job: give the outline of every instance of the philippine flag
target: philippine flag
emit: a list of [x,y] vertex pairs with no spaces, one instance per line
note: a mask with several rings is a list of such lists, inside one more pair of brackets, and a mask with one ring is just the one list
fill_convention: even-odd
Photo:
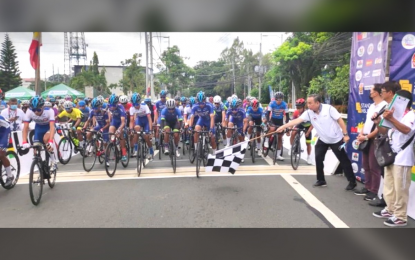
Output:
[[33,38],[29,49],[30,59],[31,66],[35,69],[39,68],[39,47],[42,46],[41,39],[41,33],[39,32],[34,32],[33,34]]

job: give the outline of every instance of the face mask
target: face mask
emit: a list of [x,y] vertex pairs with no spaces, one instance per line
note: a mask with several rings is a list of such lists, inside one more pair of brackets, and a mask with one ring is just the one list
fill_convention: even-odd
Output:
[[11,105],[10,108],[12,110],[16,110],[17,109],[17,105]]

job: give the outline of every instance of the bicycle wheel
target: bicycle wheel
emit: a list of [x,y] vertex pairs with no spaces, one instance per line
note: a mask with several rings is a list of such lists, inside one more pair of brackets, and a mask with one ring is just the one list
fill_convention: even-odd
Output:
[[58,158],[60,163],[64,165],[68,163],[70,160],[72,156],[72,144],[70,140],[68,138],[64,137],[59,141],[58,148]]
[[174,143],[173,139],[172,137],[170,141],[171,143],[171,158],[173,170],[174,173],[176,173],[176,147]]
[[140,140],[138,140],[137,145],[137,154],[136,158],[137,164],[137,177],[139,177],[141,173],[142,163],[142,159],[141,144]]
[[295,140],[291,149],[291,164],[293,169],[296,171],[299,165],[300,159],[300,150],[298,146],[299,144],[300,143],[296,141],[298,140]]
[[118,151],[114,143],[112,143],[112,142],[108,144],[105,154],[106,163],[105,164],[105,169],[109,177],[113,177],[117,168],[118,158]]
[[269,146],[268,144],[268,148],[264,146],[265,140],[267,137],[264,137],[262,141],[262,154],[265,158],[268,154],[269,152]]
[[169,158],[171,162],[171,165],[173,165],[173,153],[175,153],[173,142],[174,143],[173,139],[174,140],[172,136],[170,136],[170,138],[168,146],[169,148],[168,147],[169,151]]
[[40,162],[36,159],[35,158],[32,162],[30,169],[29,180],[29,192],[31,200],[34,205],[38,205],[41,199],[43,190],[43,169]]
[[192,163],[194,162],[197,155],[197,151],[195,151],[194,145],[194,141],[193,136],[189,136],[189,159],[190,163],[194,164]]
[[105,152],[103,144],[99,145],[101,146],[96,146],[100,148],[97,148],[97,153],[98,153],[99,153],[99,157],[98,154],[97,155],[99,163],[101,164],[104,163],[105,159]]
[[161,160],[161,156],[162,152],[164,155],[164,150],[163,137],[164,137],[162,133],[160,133],[159,144],[159,160]]
[[[125,162],[121,160],[121,163],[124,168],[126,168],[128,166],[130,158],[130,149],[129,140],[125,140],[125,142],[126,156],[127,160]],[[122,155],[122,153],[120,150],[119,153],[120,151]]]
[[19,158],[15,152],[13,151],[7,151],[6,154],[6,158],[8,158],[10,162],[11,173],[13,174],[14,178],[14,179],[11,185],[7,186],[5,184],[7,180],[7,176],[6,171],[2,165],[2,163],[0,160],[0,174],[1,172],[0,182],[2,187],[8,190],[13,188],[16,184],[19,178],[20,172],[20,162]]
[[51,178],[47,179],[49,187],[52,188],[54,188],[56,180],[56,178],[57,170],[52,171],[51,172],[49,167],[49,169],[49,173],[50,177]]
[[184,132],[182,135],[182,144],[183,156],[185,156],[186,145],[185,141],[186,143],[186,135]]
[[208,154],[209,154],[209,145],[208,145],[210,142],[209,138],[206,138],[205,143],[205,145],[203,151],[203,155],[202,153],[203,157],[202,157],[203,159],[203,166],[206,167]]
[[141,163],[143,168],[145,168],[145,160],[148,153],[148,149],[146,144],[145,143],[145,142],[141,144],[141,155],[142,153],[141,159]]
[[273,146],[273,165],[275,165],[277,159],[278,153],[277,149],[278,145],[278,140],[276,135],[274,135]]
[[83,167],[86,172],[88,172],[92,170],[95,164],[97,157],[96,150],[97,152],[96,144],[95,140],[91,140],[86,144],[85,155],[84,157],[83,155]]
[[256,151],[255,152],[257,144],[256,139],[255,139],[251,141],[251,152],[252,162],[255,163]]
[[221,130],[218,128],[216,129],[215,140],[217,147],[217,148],[215,149],[220,150],[220,142]]
[[203,151],[202,144],[200,143],[203,143],[199,141],[198,148],[196,154],[196,176],[199,177],[200,169],[201,164],[203,159],[202,159],[201,155],[202,156]]

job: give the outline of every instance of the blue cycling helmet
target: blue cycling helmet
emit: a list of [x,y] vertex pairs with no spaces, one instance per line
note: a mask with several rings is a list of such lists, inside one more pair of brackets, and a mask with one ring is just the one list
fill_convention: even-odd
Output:
[[79,101],[78,104],[81,108],[82,107],[86,106],[86,102],[82,100],[83,101]]
[[189,100],[192,105],[196,103],[194,102],[196,102],[194,97],[193,96],[189,98]]
[[186,100],[186,97],[182,96],[180,99],[180,100],[183,104]]
[[91,106],[94,110],[95,109],[102,105],[102,101],[100,99],[94,98],[92,101]]
[[146,103],[151,103],[151,98],[145,98],[144,101]]
[[133,93],[132,97],[131,98],[131,102],[134,104],[140,104],[141,100],[141,96],[137,93]]
[[238,100],[236,99],[232,99],[231,104],[230,102],[230,106],[233,110],[234,109],[238,108],[239,104],[238,105]]
[[103,103],[102,105],[102,109],[104,109],[104,111],[107,107],[107,103]]
[[33,109],[42,108],[44,105],[44,99],[42,97],[38,96],[35,96],[30,99],[30,108]]
[[160,93],[160,97],[166,97],[167,93],[167,91],[166,90],[162,90]]
[[108,103],[111,105],[117,105],[119,103],[119,99],[117,95],[113,94],[109,97]]
[[197,94],[196,98],[197,102],[205,102],[206,98],[205,94],[203,94],[205,93],[201,91]]

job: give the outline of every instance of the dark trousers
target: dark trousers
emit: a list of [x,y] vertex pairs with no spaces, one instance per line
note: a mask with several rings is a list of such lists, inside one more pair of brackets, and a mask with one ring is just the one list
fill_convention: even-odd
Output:
[[382,167],[380,167],[375,157],[374,147],[373,139],[369,139],[369,149],[368,153],[362,153],[363,155],[362,161],[363,163],[363,167],[365,171],[365,186],[369,191],[375,193],[377,195],[380,184]]
[[342,167],[346,177],[349,182],[354,183],[356,182],[355,176],[352,168],[351,163],[344,149],[343,148],[340,152],[338,148],[342,145],[343,141],[342,140],[337,143],[332,144],[328,144],[324,143],[320,138],[315,147],[315,159],[316,163],[317,181],[325,181],[324,170],[324,162],[325,156],[329,147],[330,147],[337,158],[340,162],[341,167]]

